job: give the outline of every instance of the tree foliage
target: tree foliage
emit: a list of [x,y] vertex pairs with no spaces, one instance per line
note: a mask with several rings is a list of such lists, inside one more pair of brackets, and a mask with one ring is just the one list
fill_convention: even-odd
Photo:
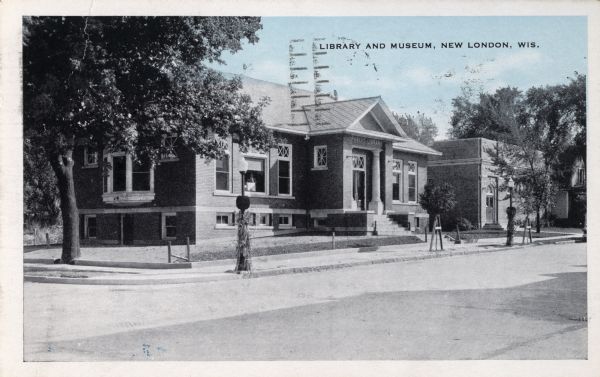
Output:
[[42,149],[32,144],[31,141],[26,139],[24,143],[23,174],[24,218],[26,225],[48,226],[56,224],[59,220],[60,214],[60,206],[56,178]]
[[[519,106],[515,108],[514,122],[507,132],[500,133],[496,139],[500,141],[494,151],[489,151],[493,158],[497,174],[504,177],[513,176],[516,183],[516,196],[519,200],[521,208],[526,214],[535,213],[537,220],[537,232],[540,230],[540,216],[553,206],[556,194],[561,183],[561,179],[572,174],[574,158],[585,158],[585,76],[578,75],[567,84],[552,86],[530,88],[518,102]],[[571,159],[571,163],[564,162]]]
[[26,19],[24,26],[24,68],[25,132],[49,153],[61,153],[72,146],[72,138],[81,138],[98,147],[142,153],[155,157],[163,137],[175,133],[183,143],[204,156],[214,157],[223,152],[216,136],[223,138],[233,133],[242,134],[242,147],[264,148],[269,139],[260,119],[260,107],[253,104],[248,96],[239,94],[240,80],[226,80],[222,75],[203,66],[202,61],[219,61],[222,51],[240,51],[242,38],[255,44],[260,23],[258,18],[196,17],[33,17]]
[[410,138],[414,139],[426,145],[430,145],[433,144],[435,138],[438,134],[438,129],[436,125],[430,117],[426,117],[425,114],[418,112],[416,117],[409,114],[400,115],[396,113],[392,113],[402,128]]
[[446,182],[438,184],[429,183],[425,185],[424,192],[419,195],[419,203],[423,209],[425,209],[430,215],[432,217],[443,214],[452,210],[456,205],[456,201],[454,187]]
[[267,102],[253,103],[249,96],[240,94],[241,83],[239,79],[227,80],[220,74],[204,66],[202,62],[221,62],[220,55],[226,51],[234,53],[242,48],[242,41],[258,42],[256,32],[261,28],[260,19],[252,17],[26,17],[23,27],[24,113],[24,134],[27,141],[43,149],[57,177],[64,225],[63,261],[72,259],[68,254],[78,255],[78,227],[72,175],[72,154],[76,143],[83,142],[100,152],[125,151],[136,157],[157,160],[165,137],[175,135],[178,142],[204,157],[220,157],[224,152],[223,139],[232,134],[239,135],[240,146],[243,151],[250,147],[264,150],[273,143],[272,134],[264,127],[261,118],[261,108]]
[[449,131],[449,136],[456,139],[465,138],[481,137],[495,139],[511,133],[511,131],[517,124],[519,115],[522,113],[523,101],[522,93],[516,88],[506,87],[498,89],[494,94],[485,93],[481,93],[479,97],[479,102],[475,103],[471,102],[469,98],[465,96],[460,96],[453,99],[453,112],[451,118],[451,127]]

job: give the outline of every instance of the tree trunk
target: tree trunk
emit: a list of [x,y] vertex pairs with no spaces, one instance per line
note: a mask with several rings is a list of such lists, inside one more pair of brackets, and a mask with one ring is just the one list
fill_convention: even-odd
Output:
[[51,157],[51,165],[57,177],[59,191],[61,203],[60,205],[62,214],[63,226],[63,236],[61,262],[70,264],[75,259],[80,258],[79,225],[79,219],[74,186],[73,169],[74,162],[72,158],[73,150],[69,149],[63,154],[55,155]]
[[541,226],[540,211],[541,210],[537,209],[536,214],[536,233],[538,233],[538,235],[541,231]]

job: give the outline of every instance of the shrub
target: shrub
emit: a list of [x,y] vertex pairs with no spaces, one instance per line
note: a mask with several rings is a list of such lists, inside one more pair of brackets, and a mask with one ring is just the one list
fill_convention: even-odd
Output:
[[459,230],[464,231],[469,231],[474,229],[474,227],[471,222],[467,219],[463,217],[460,217],[456,219],[456,225],[458,225]]

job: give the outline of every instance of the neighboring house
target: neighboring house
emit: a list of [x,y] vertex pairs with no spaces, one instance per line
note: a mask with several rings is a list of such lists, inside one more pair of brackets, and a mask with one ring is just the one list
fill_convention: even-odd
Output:
[[281,144],[265,153],[254,151],[241,153],[236,142],[229,138],[227,156],[217,161],[201,158],[178,144],[176,137],[164,141],[173,148],[156,166],[134,160],[126,153],[113,153],[102,157],[112,164],[112,169],[106,176],[102,175],[98,157],[82,146],[75,154],[75,173],[77,202],[81,216],[81,237],[106,243],[125,244],[159,243],[168,240],[184,243],[187,236],[193,242],[210,238],[230,238],[236,235],[236,214],[235,199],[241,192],[241,177],[238,166],[243,157],[248,163],[245,190],[251,201],[251,230],[254,235],[270,235],[313,229],[361,232],[372,231],[376,221],[378,230],[383,233],[406,234],[408,230],[423,229],[429,217],[417,202],[427,180],[427,159],[440,153],[407,137],[381,98],[374,97],[328,102],[320,122],[315,121],[315,105],[304,105],[297,120],[292,122],[288,86],[243,77],[244,91],[256,100],[265,95],[271,97],[271,102],[263,111],[263,121],[282,140]]
[[580,158],[575,161],[572,167],[570,179],[566,186],[558,192],[554,207],[552,209],[551,213],[556,218],[555,222],[559,225],[578,226],[582,226],[585,224],[586,204],[586,173],[584,160]]
[[436,157],[429,161],[428,174],[429,181],[435,183],[447,182],[454,186],[457,202],[455,209],[450,213],[444,216],[443,225],[452,227],[458,218],[467,218],[476,228],[505,228],[508,222],[506,211],[509,205],[507,191],[498,190],[506,178],[495,176],[491,155],[487,152],[495,149],[496,141],[482,138],[465,139],[438,141],[431,147],[443,153],[441,157]]

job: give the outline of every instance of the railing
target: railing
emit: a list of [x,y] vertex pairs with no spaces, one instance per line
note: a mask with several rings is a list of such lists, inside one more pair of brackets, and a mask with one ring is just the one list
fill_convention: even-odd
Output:
[[172,253],[171,246],[171,241],[167,241],[167,249],[168,253],[167,260],[168,258],[168,263],[172,263],[172,259],[174,258],[178,260],[182,260],[188,262],[190,262],[190,246],[189,237],[190,236],[186,237],[186,257],[180,256]]

